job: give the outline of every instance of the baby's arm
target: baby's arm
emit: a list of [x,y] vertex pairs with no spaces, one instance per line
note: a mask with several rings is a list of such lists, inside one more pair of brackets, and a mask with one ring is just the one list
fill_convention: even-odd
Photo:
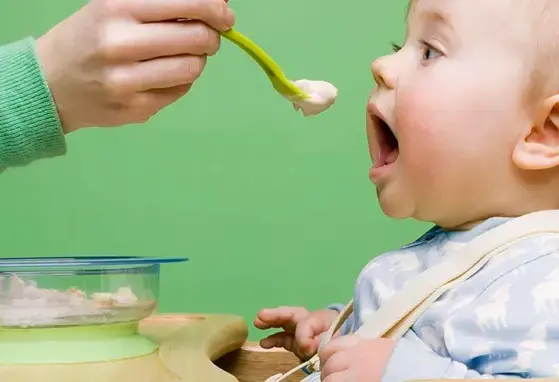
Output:
[[518,267],[498,276],[470,303],[454,312],[444,323],[444,340],[449,356],[441,356],[429,347],[411,330],[399,341],[385,370],[383,382],[392,382],[426,378],[458,379],[541,378],[559,376],[559,251],[552,245],[548,249],[555,253],[545,253]]

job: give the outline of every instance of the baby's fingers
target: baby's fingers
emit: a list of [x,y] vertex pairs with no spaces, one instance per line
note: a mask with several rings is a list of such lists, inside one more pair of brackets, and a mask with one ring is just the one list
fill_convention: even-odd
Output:
[[309,316],[309,312],[305,308],[299,307],[278,307],[280,308],[264,309],[260,311],[255,319],[254,324],[256,327],[263,330],[273,328],[283,328],[286,332],[294,333],[296,327],[298,323]]
[[328,331],[335,313],[331,311],[321,311],[310,315],[307,319],[300,322],[295,331],[295,339],[304,353],[308,356],[315,354],[318,348],[320,341],[320,335]]
[[269,336],[265,338],[260,341],[260,346],[265,349],[278,348],[283,348],[288,351],[293,351],[293,337],[289,333],[283,332],[279,332],[281,333],[276,333]]
[[318,350],[320,343],[320,337],[318,334],[315,336],[307,336],[309,335],[302,336],[297,333],[295,337],[295,341],[296,341],[301,352],[304,357],[312,357]]

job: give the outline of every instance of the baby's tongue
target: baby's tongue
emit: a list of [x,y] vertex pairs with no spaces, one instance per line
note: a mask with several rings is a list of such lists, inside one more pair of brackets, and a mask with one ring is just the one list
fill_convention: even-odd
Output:
[[399,155],[399,150],[396,148],[389,153],[386,158],[386,164],[390,164],[394,162],[395,162]]

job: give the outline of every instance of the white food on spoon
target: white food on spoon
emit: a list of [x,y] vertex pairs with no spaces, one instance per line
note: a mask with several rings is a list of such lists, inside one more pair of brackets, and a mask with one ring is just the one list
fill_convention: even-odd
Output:
[[303,79],[292,82],[310,97],[303,99],[291,99],[292,102],[296,111],[301,110],[304,116],[310,116],[319,114],[330,107],[336,100],[338,95],[338,89],[330,83],[325,81],[316,81]]

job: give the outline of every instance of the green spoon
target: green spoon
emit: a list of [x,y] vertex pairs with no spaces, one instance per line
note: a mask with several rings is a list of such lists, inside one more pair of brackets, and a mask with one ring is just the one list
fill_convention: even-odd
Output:
[[300,100],[308,98],[310,97],[287,78],[281,69],[267,53],[256,44],[239,32],[233,29],[225,32],[221,32],[221,35],[231,41],[242,49],[259,64],[269,78],[275,90],[283,96],[290,100]]

